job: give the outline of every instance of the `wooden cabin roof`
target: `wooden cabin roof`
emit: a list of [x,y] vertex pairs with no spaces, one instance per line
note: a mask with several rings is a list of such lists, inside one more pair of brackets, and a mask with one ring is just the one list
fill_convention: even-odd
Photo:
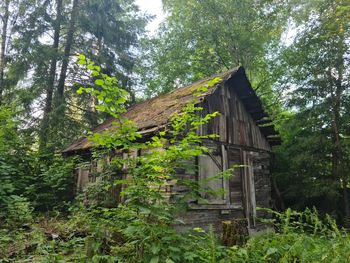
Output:
[[[138,127],[139,131],[142,135],[152,134],[165,126],[169,121],[173,114],[180,111],[190,100],[194,99],[193,93],[199,88],[206,85],[209,80],[218,77],[222,79],[216,86],[211,88],[198,99],[200,101],[214,92],[218,86],[234,81],[234,91],[243,103],[246,109],[253,119],[258,124],[265,124],[259,128],[272,146],[280,143],[280,139],[272,124],[267,124],[268,114],[265,112],[261,102],[252,88],[247,78],[243,67],[237,67],[226,72],[219,74],[210,77],[196,82],[188,86],[176,89],[170,92],[134,105],[127,110],[123,115],[127,118],[135,122]],[[84,151],[89,149],[93,146],[91,141],[87,137],[82,137],[67,148],[62,152],[65,154]],[[112,130],[117,127],[113,125],[114,119],[112,118],[93,129],[94,133],[108,130]]]

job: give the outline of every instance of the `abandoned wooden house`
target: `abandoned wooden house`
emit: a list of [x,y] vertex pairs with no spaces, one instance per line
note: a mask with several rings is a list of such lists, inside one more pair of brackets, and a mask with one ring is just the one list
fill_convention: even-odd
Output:
[[[207,146],[213,151],[207,156],[201,156],[195,161],[199,168],[196,180],[212,176],[235,165],[245,165],[235,171],[229,179],[224,178],[210,182],[209,186],[214,190],[224,189],[223,194],[209,200],[204,204],[199,203],[191,205],[191,209],[180,218],[188,225],[205,228],[209,225],[213,225],[219,229],[223,221],[235,218],[242,218],[247,220],[249,229],[259,228],[259,224],[256,219],[260,212],[255,207],[271,207],[271,194],[270,171],[271,147],[281,142],[267,114],[264,110],[261,102],[252,88],[242,67],[238,67],[225,73],[216,75],[204,80],[199,81],[189,86],[177,89],[169,93],[143,102],[133,106],[125,113],[126,117],[136,123],[141,134],[146,138],[160,131],[168,122],[173,113],[178,112],[193,98],[193,93],[198,87],[205,86],[208,81],[215,77],[222,78],[220,82],[200,97],[199,105],[204,109],[204,113],[211,113],[217,111],[221,114],[217,116],[208,124],[203,126],[200,132],[202,134],[219,134],[218,138],[209,142]],[[80,155],[90,159],[90,151],[93,145],[87,138],[82,138],[64,150],[63,155]],[[93,173],[93,169],[99,169],[95,164],[85,168],[79,168],[78,175],[78,188],[84,187],[88,183],[95,180]],[[99,132],[112,129],[113,120],[109,120],[96,128],[93,132]],[[177,192],[176,185],[168,191]]]

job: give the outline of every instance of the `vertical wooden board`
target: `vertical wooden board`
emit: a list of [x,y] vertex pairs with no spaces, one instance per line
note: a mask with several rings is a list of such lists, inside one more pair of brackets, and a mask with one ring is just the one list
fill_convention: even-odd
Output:
[[[243,202],[242,195],[242,179],[241,168],[234,168],[236,169],[233,172],[233,174],[229,179],[230,203],[233,205],[236,206],[242,206],[242,200]],[[233,168],[235,166],[241,165],[243,163],[242,162],[240,154],[240,149],[229,147],[228,148],[228,162],[229,168]]]
[[226,136],[228,144],[229,143],[233,143],[233,129],[232,120],[231,116],[226,116],[226,124],[227,128],[226,132],[227,132]]
[[210,122],[206,125],[206,129],[205,132],[206,130],[206,135],[211,134],[213,134],[213,131],[212,126],[213,122],[211,119]]
[[230,114],[229,101],[229,99],[227,95],[227,92],[225,92],[225,96],[223,98],[224,112],[226,116]]
[[[243,170],[242,175],[243,200],[243,204],[245,216],[248,222],[248,227],[250,227],[250,214],[249,195],[249,188],[248,190],[249,183],[247,173],[247,168],[246,166],[241,170]],[[247,155],[246,151],[243,151],[242,154],[242,160],[244,165],[247,165]]]
[[232,95],[231,90],[229,86],[225,84],[226,94],[227,94],[227,98],[230,99],[232,98]]
[[106,158],[101,158],[97,160],[96,163],[96,172],[99,173],[103,172],[105,165],[106,167],[107,162]]
[[[228,169],[229,169],[228,148],[228,147],[223,144],[221,144],[222,161],[223,171],[225,171]],[[225,178],[223,178],[224,192],[226,204],[230,204],[230,192],[229,183],[229,179]]]
[[224,142],[228,142],[227,141],[226,134],[227,136],[226,128],[227,130],[226,123],[226,119],[225,115],[220,115],[219,132],[220,130],[220,141]]
[[78,175],[77,182],[77,189],[81,189],[82,186],[81,185],[82,173],[81,175],[82,171],[82,169],[80,166],[77,170]]
[[235,97],[231,97],[229,100],[230,114],[232,117],[235,117],[236,113],[236,108],[235,101],[236,103]]
[[240,121],[239,124],[239,133],[240,137],[239,140],[239,144],[242,145],[246,146],[247,145],[246,142],[246,134],[245,123],[242,121]]
[[238,102],[237,103],[239,104],[240,112],[240,120],[244,122],[244,119],[245,109],[243,105],[239,99],[237,100]]
[[237,116],[236,115],[236,99],[234,93],[231,92],[230,105],[230,112],[233,117]]
[[237,96],[235,96],[234,101],[235,108],[235,112],[234,116],[236,120],[239,120],[240,116],[239,113],[239,109],[238,100]]
[[253,147],[252,131],[252,124],[249,122],[247,122],[247,142],[248,146]]
[[79,168],[80,172],[79,173],[78,183],[79,181],[78,188],[80,189],[84,188],[89,182],[89,176],[90,172],[88,168]]
[[89,182],[96,182],[97,165],[97,160],[92,160],[90,165],[90,169],[88,179]]
[[208,103],[210,112],[220,111],[220,91],[219,93],[217,89],[212,95],[207,98]]
[[254,124],[252,125],[250,122],[250,139],[251,147],[254,147],[255,137]]
[[[247,112],[245,108],[244,113],[245,111],[245,122],[247,123],[251,122],[252,119],[250,113]],[[244,107],[243,103],[241,102],[242,103],[242,107]]]
[[[208,124],[204,124],[199,127],[199,135],[207,135],[208,133]],[[201,113],[201,116],[204,117],[208,114],[209,110],[208,112],[208,105],[206,101],[205,101],[200,105],[203,109]]]
[[252,143],[253,147],[256,145],[258,145],[258,141],[256,128],[255,126],[251,126],[253,136],[253,140]]
[[241,120],[244,122],[246,122],[246,115],[247,113],[244,106],[240,100],[239,99],[239,103],[241,110]]
[[212,118],[210,122],[210,125],[208,127],[209,131],[208,129],[208,134],[218,134],[217,122],[218,116],[217,116],[213,118]]
[[239,116],[238,112],[239,108],[238,110],[237,100],[236,96],[233,96],[232,99],[233,103],[233,107],[234,111],[233,110],[233,115],[237,120]]
[[262,146],[261,141],[262,143],[262,139],[260,131],[256,126],[255,130],[256,132],[257,142],[256,146],[257,144],[257,148],[263,149]]
[[233,143],[235,144],[239,144],[239,129],[238,120],[239,119],[235,118],[233,120]]
[[251,215],[252,227],[255,227],[256,223],[256,194],[254,177],[253,168],[252,156],[249,156],[249,161],[248,163],[249,167],[247,168],[248,172],[249,184],[249,190],[251,210]]
[[236,118],[237,116],[238,121],[241,121],[242,117],[241,116],[241,109],[238,98],[236,98],[237,113]]

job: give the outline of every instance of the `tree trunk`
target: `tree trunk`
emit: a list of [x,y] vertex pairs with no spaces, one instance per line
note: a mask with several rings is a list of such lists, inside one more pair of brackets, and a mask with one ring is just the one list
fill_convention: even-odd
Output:
[[2,104],[3,100],[3,94],[5,89],[4,76],[4,72],[6,65],[6,58],[5,54],[6,50],[7,32],[8,23],[9,17],[9,8],[10,0],[5,0],[5,10],[4,14],[2,18],[3,22],[1,38],[0,51],[0,100],[0,105]]
[[78,0],[73,0],[73,4],[72,6],[70,23],[68,32],[67,37],[67,39],[64,51],[64,55],[61,69],[60,76],[58,84],[57,89],[58,107],[59,106],[63,103],[64,99],[64,92],[65,82],[67,74],[69,59],[70,54],[73,43],[73,38],[75,30],[75,26],[76,18],[78,10]]
[[[346,174],[344,174],[343,165],[343,149],[341,143],[340,135],[341,131],[341,112],[342,96],[344,89],[343,83],[344,63],[343,55],[344,53],[344,37],[342,34],[338,43],[339,47],[339,55],[337,59],[337,68],[338,74],[337,78],[333,80],[335,90],[332,89],[331,96],[333,104],[332,115],[333,146],[332,153],[332,174],[333,178],[339,182],[340,186],[340,191],[343,198],[343,203],[344,223],[347,227],[350,222],[350,212],[348,196],[347,187],[348,179]],[[330,72],[328,76],[331,76]]]
[[343,199],[344,215],[344,220],[343,224],[345,227],[349,227],[350,225],[350,214],[349,203],[348,190],[346,186],[343,186]]
[[333,97],[333,105],[332,120],[333,136],[333,140],[332,161],[332,175],[334,179],[338,181],[341,177],[339,168],[342,154],[342,151],[340,143],[339,121],[340,117],[341,89],[341,87],[336,87],[335,95],[331,96]]
[[60,32],[62,16],[62,0],[57,0],[56,12],[57,14],[56,19],[54,22],[54,41],[52,47],[52,51],[50,67],[46,92],[46,97],[44,110],[43,117],[40,134],[39,148],[40,152],[46,148],[48,136],[50,116],[50,114],[52,111],[52,99],[54,88],[55,77],[57,64],[58,48],[59,46]]
[[333,100],[332,119],[332,135],[333,139],[332,160],[332,176],[334,180],[338,183],[339,187],[340,194],[343,199],[343,203],[344,223],[346,224],[350,222],[350,214],[348,197],[347,188],[347,176],[343,174],[342,168],[343,154],[343,150],[341,145],[340,136],[340,119],[341,101],[341,97],[343,89],[342,84],[342,71],[340,68],[339,73],[339,77],[336,81],[335,92],[331,92],[332,102]]

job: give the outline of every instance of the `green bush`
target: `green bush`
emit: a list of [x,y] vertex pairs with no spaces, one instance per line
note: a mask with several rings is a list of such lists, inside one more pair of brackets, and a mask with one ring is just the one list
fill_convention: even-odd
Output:
[[25,198],[20,196],[12,195],[8,201],[7,205],[6,214],[6,221],[7,225],[11,228],[20,227],[25,224],[29,224],[32,222],[33,218],[32,213],[33,209],[31,206],[30,202]]
[[30,153],[29,147],[24,137],[18,130],[19,123],[15,121],[16,117],[13,108],[9,106],[1,106],[0,109],[0,182],[0,225],[3,217],[7,217],[5,211],[8,211],[8,205],[12,205],[16,200],[15,196],[23,196],[27,197],[26,192],[26,187],[30,184],[33,179],[33,162],[34,158]]
[[270,232],[251,238],[244,247],[233,247],[229,249],[231,262],[349,262],[350,258],[350,235],[344,230],[338,228],[334,220],[327,215],[322,221],[316,211],[307,209],[303,212],[294,211],[288,208],[284,213],[280,213],[271,211],[274,215],[274,220],[267,220],[273,225],[277,232]]

